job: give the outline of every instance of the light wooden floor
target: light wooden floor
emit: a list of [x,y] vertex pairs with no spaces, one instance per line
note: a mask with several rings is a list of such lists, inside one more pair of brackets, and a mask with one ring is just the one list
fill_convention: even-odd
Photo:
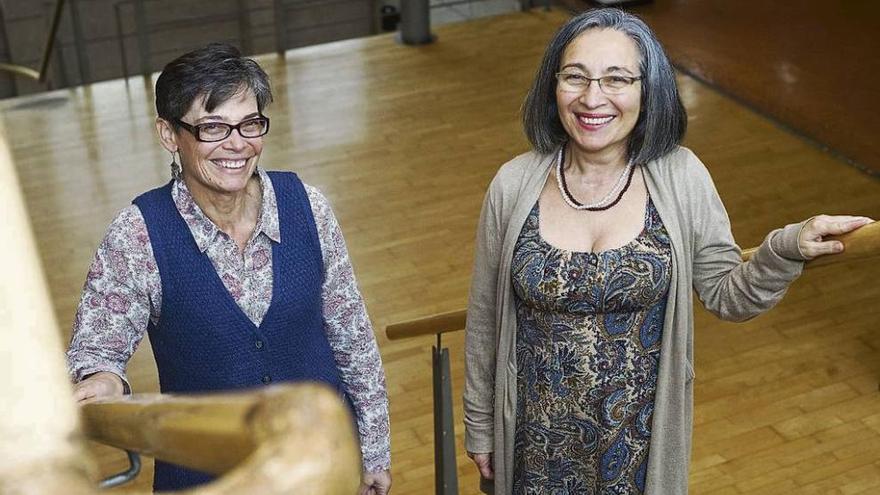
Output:
[[[259,59],[272,78],[277,100],[267,113],[274,119],[263,162],[269,168],[294,170],[329,196],[344,230],[385,361],[392,409],[394,494],[425,494],[433,492],[430,338],[390,343],[381,332],[386,324],[465,306],[476,221],[484,190],[500,164],[528,148],[518,125],[518,109],[547,40],[564,18],[560,12],[512,15],[437,28],[438,43],[420,48],[400,46],[389,35],[290,51],[284,59],[271,55]],[[696,494],[880,493],[880,329],[880,267],[875,261],[815,269],[798,281],[779,308],[744,325],[721,323],[699,310],[697,314],[696,419],[691,485]],[[168,158],[153,136],[152,83],[134,78],[0,103],[3,127],[11,145],[66,340],[89,260],[111,217],[137,194],[168,180]],[[844,164],[691,79],[679,79],[691,122],[687,142],[710,168],[731,215],[736,238],[744,246],[756,245],[771,228],[818,213],[856,213],[880,217],[880,182]],[[147,345],[142,345],[129,369],[135,391],[156,391],[155,369]],[[461,411],[457,413],[461,494],[477,494],[475,473],[461,449]],[[449,338],[456,400],[461,395],[462,334]],[[121,467],[122,455],[96,447],[103,473]],[[138,484],[148,486],[151,470],[148,466]]]

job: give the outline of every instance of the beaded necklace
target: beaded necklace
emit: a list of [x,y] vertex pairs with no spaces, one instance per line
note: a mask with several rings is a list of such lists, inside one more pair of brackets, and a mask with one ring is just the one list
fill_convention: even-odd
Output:
[[617,180],[615,184],[602,200],[589,204],[583,204],[577,201],[572,195],[568,189],[565,179],[563,169],[563,160],[565,145],[559,151],[557,156],[556,171],[556,178],[559,189],[563,199],[567,205],[576,210],[583,211],[604,211],[616,205],[621,199],[623,195],[628,189],[631,183],[635,168],[632,162],[629,162]]

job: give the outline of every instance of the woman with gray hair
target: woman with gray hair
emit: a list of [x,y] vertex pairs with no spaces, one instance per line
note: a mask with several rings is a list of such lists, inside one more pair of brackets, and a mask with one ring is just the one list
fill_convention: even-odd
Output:
[[[171,154],[172,180],[164,186],[142,194],[114,218],[91,264],[76,316],[67,362],[75,385],[75,399],[85,401],[127,393],[126,365],[146,331],[149,335],[163,393],[188,393],[232,390],[286,381],[318,381],[334,388],[352,409],[360,439],[364,474],[359,494],[386,495],[390,488],[390,445],[388,404],[381,358],[340,229],[325,196],[290,172],[267,172],[258,165],[270,121],[263,111],[272,98],[267,75],[255,61],[243,57],[234,46],[213,44],[183,55],[166,65],[156,83],[157,133],[162,146]],[[156,460],[154,490],[178,490],[210,481],[210,475]]]
[[466,380],[464,398],[467,451],[479,469],[485,489],[496,494],[585,493],[685,494],[687,489],[692,424],[693,336],[693,289],[708,309],[725,320],[744,321],[774,306],[801,272],[805,260],[842,251],[842,243],[823,240],[824,236],[848,232],[873,221],[865,217],[821,216],[771,232],[749,262],[743,262],[724,207],[705,167],[691,151],[680,146],[686,127],[686,114],[678,94],[671,64],[651,30],[639,18],[613,8],[585,12],[563,25],[549,45],[523,107],[523,124],[533,149],[503,165],[489,187],[480,217],[466,328]]

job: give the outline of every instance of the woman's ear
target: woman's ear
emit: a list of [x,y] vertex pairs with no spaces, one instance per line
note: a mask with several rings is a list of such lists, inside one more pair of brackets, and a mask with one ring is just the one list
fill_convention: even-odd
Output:
[[156,127],[158,136],[163,147],[168,151],[172,153],[177,152],[179,148],[176,142],[177,136],[171,124],[167,121],[161,118],[156,118]]

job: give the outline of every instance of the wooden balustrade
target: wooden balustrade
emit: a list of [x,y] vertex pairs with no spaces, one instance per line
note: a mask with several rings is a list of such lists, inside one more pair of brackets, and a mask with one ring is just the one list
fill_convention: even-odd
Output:
[[244,392],[198,396],[145,394],[119,399],[95,402],[83,406],[83,429],[87,437],[106,444],[211,473],[224,476],[198,493],[272,493],[355,494],[360,480],[360,455],[355,435],[353,418],[335,393],[323,385],[302,383],[280,385]]
[[[880,256],[880,222],[874,222],[848,234],[828,237],[844,242],[845,251],[839,254],[819,257],[804,264],[806,269],[832,264],[855,261],[871,257]],[[462,309],[388,325],[386,329],[386,335],[391,340],[397,340],[426,335],[434,335],[463,330],[466,323],[466,310]],[[754,247],[742,251],[743,261],[748,260],[758,248]]]

